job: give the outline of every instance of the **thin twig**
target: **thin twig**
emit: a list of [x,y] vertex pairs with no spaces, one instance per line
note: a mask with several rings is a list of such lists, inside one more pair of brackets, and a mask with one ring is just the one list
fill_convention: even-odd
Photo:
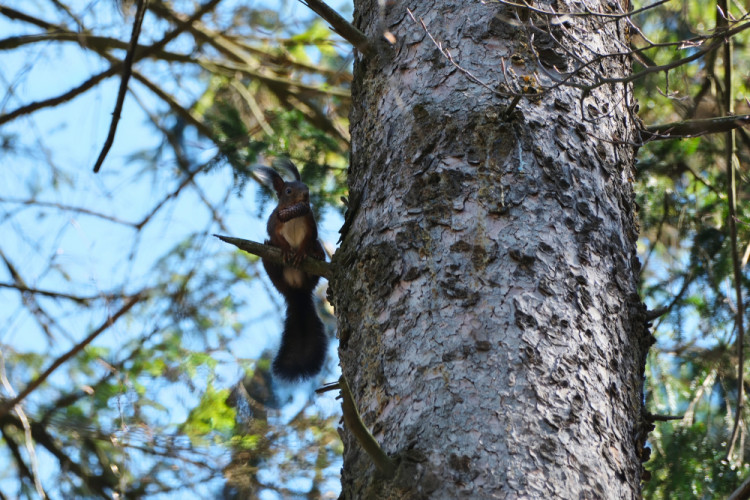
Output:
[[[732,453],[742,417],[742,411],[744,407],[744,326],[743,312],[744,308],[742,296],[742,275],[738,250],[736,220],[736,200],[737,184],[735,164],[732,157],[729,164],[730,172],[729,199],[729,222],[731,253],[732,259],[736,300],[736,306],[735,325],[737,329],[736,345],[738,358],[737,375],[737,395],[735,421],[729,446],[728,457]],[[728,135],[733,133],[728,131]]]
[[337,380],[336,382],[333,382],[327,383],[316,389],[315,392],[317,394],[323,394],[323,393],[335,390],[340,390],[340,384]]
[[122,76],[115,106],[110,124],[108,135],[93,169],[94,173],[98,173],[113,143],[118,124],[120,119],[129,80],[132,73],[135,52],[137,47],[143,21],[148,3],[148,0],[138,0],[137,9],[133,25],[129,46],[123,64]]
[[[442,55],[452,63],[456,68],[467,76],[472,82],[482,86],[493,94],[504,97],[527,96],[540,97],[559,87],[565,86],[586,91],[590,91],[604,85],[622,83],[630,83],[651,74],[668,71],[698,59],[722,46],[726,40],[743,31],[750,28],[750,22],[716,32],[708,36],[695,37],[697,39],[682,42],[685,47],[695,47],[710,39],[715,39],[713,43],[688,56],[661,66],[650,66],[639,72],[623,77],[605,77],[595,72],[595,80],[589,84],[579,83],[572,80],[581,75],[582,71],[607,58],[630,56],[634,51],[613,53],[597,55],[585,63],[580,63],[580,58],[576,57],[581,65],[571,72],[555,74],[545,68],[537,58],[537,62],[544,73],[555,83],[547,87],[543,87],[532,94],[528,94],[498,91],[479,79],[472,73],[458,64],[447,49],[432,36],[423,20],[417,21],[410,9],[406,9],[413,22],[420,24]],[[566,48],[559,41],[558,46]],[[634,50],[643,51],[649,47]],[[525,5],[517,4],[522,7]]]
[[235,79],[231,81],[232,88],[233,87],[245,101],[259,125],[268,136],[274,136],[274,131],[267,122],[260,107],[249,89],[241,82]]
[[20,283],[10,283],[0,282],[0,288],[8,288],[17,290],[22,293],[27,293],[58,299],[64,299],[79,303],[80,304],[86,304],[95,300],[110,300],[121,297],[122,295],[107,294],[87,296],[80,296],[59,292],[28,287]]
[[7,197],[0,197],[0,203],[10,203],[36,207],[40,207],[53,208],[62,211],[68,211],[99,218],[127,226],[135,227],[134,223],[120,219],[116,217],[91,210],[87,208],[46,201],[37,200],[32,198],[28,199]]
[[[56,320],[42,308],[34,295],[22,293],[22,303],[32,314],[42,330],[51,340],[56,340],[51,326],[56,327],[64,332],[64,331]],[[25,281],[16,267],[4,253],[0,248],[0,260],[2,260],[16,285],[21,288],[27,287]]]
[[203,164],[198,166],[194,169],[186,174],[178,187],[172,192],[160,201],[140,222],[135,225],[136,229],[140,231],[156,214],[169,200],[176,198],[183,189],[192,182],[197,174],[205,170],[207,164]]
[[503,92],[495,89],[475,76],[471,71],[463,67],[455,60],[450,52],[443,47],[442,43],[437,41],[428,29],[424,21],[421,17],[417,20],[411,10],[407,7],[406,12],[414,22],[420,24],[424,31],[441,54],[457,69],[462,73],[472,82],[481,86],[493,94],[502,97],[509,97],[538,96],[539,93],[529,94],[510,92]]
[[74,21],[77,26],[78,30],[81,32],[85,31],[86,29],[83,22],[79,17],[75,15],[69,7],[58,0],[50,0],[52,4],[60,10],[64,12]]
[[[744,336],[742,288],[742,276],[737,241],[736,214],[736,202],[737,184],[735,162],[735,137],[734,130],[726,131],[725,142],[725,159],[730,179],[728,190],[729,209],[728,220],[736,299],[736,308],[735,325],[737,329],[736,345],[738,357],[737,378],[737,396],[735,416],[735,420],[727,452],[727,459],[731,459],[740,425],[743,419],[744,397]],[[723,110],[725,114],[731,115],[734,110],[732,82],[732,40],[727,37],[723,50],[724,69]],[[726,0],[718,0],[717,28],[728,25],[728,21],[724,13],[728,13],[728,4]]]
[[664,65],[648,67],[643,70],[628,77],[618,78],[601,78],[591,89],[607,84],[614,83],[630,83],[643,77],[650,74],[673,69],[679,67],[702,57],[724,44],[726,40],[741,32],[750,28],[750,22],[724,31],[718,31],[711,36],[701,37],[706,40],[713,38],[717,38],[713,43],[705,47],[703,50],[697,51],[693,54]]
[[633,11],[616,14],[604,13],[587,10],[561,13],[554,11],[549,11],[542,9],[533,7],[533,2],[525,3],[518,3],[505,0],[498,0],[498,3],[518,9],[527,10],[536,13],[540,15],[558,17],[558,16],[585,17],[601,17],[613,20],[621,19],[647,11],[670,1],[671,0],[659,0],[654,3]]
[[251,66],[258,66],[247,61],[241,63],[226,61],[219,63],[209,61],[199,60],[197,61],[203,68],[217,73],[221,72],[229,76],[234,77],[233,73],[238,72],[248,76],[259,80],[268,86],[271,90],[275,90],[274,85],[282,87],[285,91],[290,93],[297,92],[304,92],[316,95],[333,96],[346,99],[351,97],[351,93],[347,89],[339,87],[332,87],[324,88],[311,84],[307,84],[301,81],[296,81],[276,75],[267,74],[260,71],[253,70]]
[[677,294],[673,297],[669,304],[659,309],[663,310],[660,315],[654,318],[650,318],[647,314],[648,321],[652,321],[658,318],[658,323],[654,326],[654,330],[658,329],[663,319],[664,315],[672,310],[682,298],[685,293],[695,278],[694,273],[690,273],[683,277],[683,282],[681,287]]

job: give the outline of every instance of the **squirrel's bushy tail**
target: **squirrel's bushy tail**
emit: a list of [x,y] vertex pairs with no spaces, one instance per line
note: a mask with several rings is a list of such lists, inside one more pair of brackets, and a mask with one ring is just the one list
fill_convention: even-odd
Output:
[[328,340],[322,323],[315,308],[312,292],[291,290],[284,294],[287,304],[287,311],[281,343],[278,353],[273,363],[273,369],[279,377],[288,380],[293,380],[310,377],[316,374],[321,370],[326,356]]

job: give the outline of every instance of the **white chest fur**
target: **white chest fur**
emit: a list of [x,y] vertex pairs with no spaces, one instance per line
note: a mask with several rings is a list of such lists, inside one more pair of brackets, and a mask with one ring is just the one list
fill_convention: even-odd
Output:
[[[306,235],[307,229],[304,223],[304,217],[298,217],[288,221],[282,226],[281,233],[282,237],[287,241],[291,248],[295,250],[299,248]],[[304,282],[305,274],[300,270],[290,267],[285,266],[283,272],[285,281],[292,287],[301,287]]]
[[292,248],[296,250],[299,247],[306,235],[307,230],[304,221],[304,217],[298,217],[285,222],[280,232],[281,234]]

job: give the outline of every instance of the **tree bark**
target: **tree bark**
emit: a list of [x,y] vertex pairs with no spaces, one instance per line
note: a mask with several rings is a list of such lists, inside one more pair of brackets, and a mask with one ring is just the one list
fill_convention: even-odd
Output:
[[[634,105],[626,85],[607,85],[585,91],[563,85],[507,109],[513,99],[488,90],[533,92],[552,66],[540,67],[539,54],[555,60],[558,71],[576,67],[572,56],[580,47],[548,52],[530,43],[528,24],[547,27],[544,20],[491,3],[450,0],[404,3],[355,0],[355,25],[375,41],[390,31],[397,41],[374,57],[356,59],[351,119],[352,155],[349,176],[351,206],[329,291],[339,320],[341,366],[363,420],[385,451],[399,462],[395,479],[385,481],[348,431],[342,431],[345,447],[341,498],[639,498],[644,442],[649,424],[643,418],[643,374],[650,336],[637,288],[639,265],[634,248],[638,232],[632,183],[636,130],[629,108]],[[621,23],[571,16],[563,26],[586,46],[612,54],[627,45]],[[614,56],[580,72],[598,71],[610,77],[628,76],[631,62]],[[584,4],[563,0],[534,7],[565,12],[580,11]],[[612,13],[612,3],[587,1],[586,9]],[[458,68],[436,44],[448,50]],[[537,32],[533,44],[545,42]]]

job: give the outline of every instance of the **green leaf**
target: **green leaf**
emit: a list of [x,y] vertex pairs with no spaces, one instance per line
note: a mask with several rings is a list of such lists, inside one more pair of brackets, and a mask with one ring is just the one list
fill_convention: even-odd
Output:
[[227,405],[226,401],[229,395],[228,389],[217,390],[209,383],[199,403],[190,413],[186,421],[182,424],[181,428],[191,439],[196,444],[206,444],[211,441],[219,443],[230,439],[235,425],[235,410]]

